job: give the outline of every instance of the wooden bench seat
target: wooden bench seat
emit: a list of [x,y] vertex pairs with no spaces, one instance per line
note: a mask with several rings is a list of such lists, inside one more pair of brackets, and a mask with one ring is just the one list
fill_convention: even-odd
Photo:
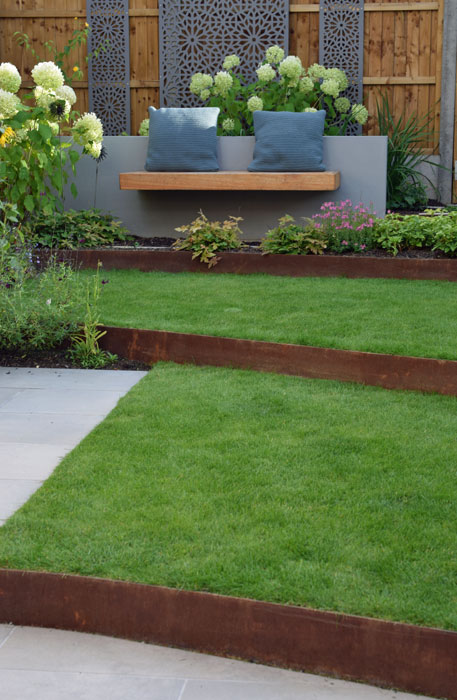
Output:
[[339,188],[340,182],[340,173],[336,171],[312,172],[257,172],[235,171],[199,172],[155,172],[140,171],[136,172],[119,173],[120,190],[233,190],[277,191],[281,190],[294,191],[333,191]]

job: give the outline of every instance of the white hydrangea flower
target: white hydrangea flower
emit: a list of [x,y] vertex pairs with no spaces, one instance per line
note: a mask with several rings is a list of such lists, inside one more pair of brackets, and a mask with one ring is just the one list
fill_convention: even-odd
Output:
[[150,122],[149,118],[145,118],[141,123],[138,132],[140,136],[148,136],[149,134],[149,130]]
[[348,112],[350,108],[350,102],[348,98],[344,97],[338,97],[334,102],[334,106],[335,108],[338,112],[343,114]]
[[310,107],[308,107],[304,109],[303,112],[312,113],[314,113],[318,111],[316,108]]
[[52,62],[39,62],[32,70],[32,75],[33,79],[38,86],[48,89],[56,90],[64,85],[64,77],[61,69]]
[[324,79],[320,86],[321,91],[325,94],[327,94],[334,97],[334,98],[338,97],[340,90],[338,83],[336,80],[330,78],[328,79]]
[[219,95],[224,96],[228,93],[233,84],[233,79],[229,72],[223,71],[219,71],[216,75],[214,79],[214,85],[216,90]]
[[95,113],[86,113],[76,121],[72,130],[75,142],[80,145],[85,146],[90,143],[101,143],[103,138],[103,126],[100,120]]
[[259,111],[263,110],[263,102],[261,98],[257,96],[252,96],[247,102],[247,107],[250,112]]
[[58,135],[59,131],[59,127],[58,123],[50,121],[48,121],[48,125],[49,125],[54,135]]
[[56,100],[56,93],[54,90],[46,89],[40,86],[36,86],[34,90],[34,95],[37,106],[38,106],[44,109],[48,109],[51,103]]
[[191,77],[191,82],[189,87],[190,91],[194,94],[199,95],[203,90],[208,89],[213,86],[213,79],[211,75],[203,73],[196,73]]
[[201,91],[200,96],[201,100],[207,100],[210,96],[211,94],[209,89],[205,89]]
[[284,58],[285,54],[284,50],[277,45],[275,45],[268,48],[266,52],[266,60],[270,63],[280,63]]
[[285,78],[288,78],[293,81],[298,81],[302,73],[303,67],[300,58],[296,56],[289,56],[280,62],[278,69],[281,76]]
[[85,154],[90,155],[92,158],[97,159],[100,157],[102,146],[101,142],[92,142],[94,143],[90,143],[86,144],[83,150]]
[[355,104],[352,106],[351,113],[352,118],[361,125],[365,124],[368,118],[368,111],[364,105],[360,104]]
[[228,132],[230,132],[234,130],[235,126],[235,121],[231,118],[225,118],[222,123],[222,127],[223,131]]
[[65,99],[72,107],[76,103],[77,99],[75,92],[71,86],[64,85],[54,91],[58,98]]
[[0,118],[8,119],[14,116],[18,112],[21,105],[20,99],[14,94],[10,92],[0,88]]
[[259,80],[266,82],[272,81],[276,76],[276,72],[274,68],[269,64],[264,64],[255,69]]
[[11,93],[15,93],[19,90],[21,83],[21,78],[20,74],[18,70],[13,64],[6,62],[0,64],[0,88],[6,91]]
[[344,90],[348,87],[348,80],[346,74],[341,70],[337,68],[331,68],[326,70],[324,77],[323,75],[324,79],[330,79],[335,80],[338,84],[340,92]]
[[313,90],[314,88],[314,82],[311,78],[307,77],[304,77],[300,79],[299,84],[299,91],[303,93],[307,93]]
[[316,64],[314,64],[308,68],[308,76],[315,81],[325,77],[327,70],[325,67],[320,64],[314,63]]
[[238,56],[234,54],[226,57],[223,63],[223,67],[226,71],[230,70],[239,65],[240,65],[240,60]]

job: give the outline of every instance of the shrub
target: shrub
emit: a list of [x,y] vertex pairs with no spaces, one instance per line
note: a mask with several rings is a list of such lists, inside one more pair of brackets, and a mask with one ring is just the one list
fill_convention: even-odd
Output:
[[317,228],[311,222],[304,226],[297,225],[293,217],[288,214],[278,220],[279,225],[266,233],[266,238],[261,242],[260,246],[264,253],[291,254],[295,255],[311,253],[316,254],[322,254],[324,250],[327,246],[325,233]]
[[14,284],[18,283],[32,268],[32,247],[25,244],[23,235],[18,225],[19,219],[19,213],[16,205],[5,202],[0,202],[0,285],[8,288]]
[[325,202],[320,209],[320,213],[313,215],[312,220],[316,228],[324,233],[328,241],[328,249],[336,252],[352,252],[363,253],[373,246],[372,230],[375,219],[375,214],[360,203],[353,207],[352,202],[348,199],[338,203],[332,202]]
[[216,256],[217,251],[232,250],[240,249],[244,245],[240,239],[242,232],[239,226],[239,222],[243,219],[231,216],[221,224],[219,221],[210,222],[201,210],[199,216],[190,224],[175,229],[177,232],[186,234],[186,238],[182,240],[178,240],[172,245],[178,250],[189,250],[193,252],[192,259],[199,259],[203,263],[207,263],[209,268],[213,266],[221,259]]
[[394,255],[404,249],[428,247],[434,250],[440,250],[449,255],[457,255],[457,211],[448,211],[444,209],[437,210],[425,210],[424,214],[418,215],[401,215],[393,213],[388,213],[385,218],[377,220],[374,229],[374,239],[379,246]]
[[39,213],[31,218],[27,225],[27,232],[39,246],[49,248],[65,248],[69,249],[94,247],[107,245],[111,245],[117,241],[125,241],[131,239],[126,228],[109,213],[104,213],[97,209],[90,209],[81,211],[70,210],[62,213],[58,212],[51,214]]

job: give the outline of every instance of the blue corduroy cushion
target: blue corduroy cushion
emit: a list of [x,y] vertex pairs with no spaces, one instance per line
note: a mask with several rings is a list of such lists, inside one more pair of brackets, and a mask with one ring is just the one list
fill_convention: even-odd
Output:
[[217,157],[217,121],[219,113],[219,108],[162,108],[157,110],[150,106],[149,111],[150,120],[149,141],[145,170],[150,171],[215,171],[219,169]]
[[323,134],[326,111],[321,111],[304,113],[255,111],[253,115],[254,120],[255,142],[253,161],[248,167],[248,171],[285,172],[324,171],[325,167],[323,163]]

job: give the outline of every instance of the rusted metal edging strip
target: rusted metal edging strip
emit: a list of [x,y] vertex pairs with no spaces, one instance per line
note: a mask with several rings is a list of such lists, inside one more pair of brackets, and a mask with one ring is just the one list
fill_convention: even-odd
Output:
[[223,656],[235,657],[292,669],[318,673],[457,700],[457,636],[455,632],[232,597],[124,582],[48,573],[0,569],[0,623],[72,630],[178,647]]
[[[346,256],[325,256],[263,255],[252,253],[219,253],[220,261],[212,268],[192,259],[191,253],[183,251],[166,251],[131,249],[113,249],[87,250],[75,251],[56,251],[58,259],[75,262],[83,267],[95,268],[100,260],[105,269],[137,269],[143,271],[155,271],[178,272],[188,271],[208,273],[258,274],[270,274],[276,276],[304,277],[311,276],[321,277],[376,278],[392,278],[401,279],[457,281],[457,259],[431,259],[385,258]],[[46,256],[44,251],[40,257]]]
[[404,389],[452,395],[457,395],[457,361],[342,350],[317,347],[162,331],[112,327],[106,326],[107,333],[101,341],[102,348],[126,358],[152,364],[161,361],[170,361],[178,363],[240,368],[298,376],[352,382],[383,387],[389,389]]

